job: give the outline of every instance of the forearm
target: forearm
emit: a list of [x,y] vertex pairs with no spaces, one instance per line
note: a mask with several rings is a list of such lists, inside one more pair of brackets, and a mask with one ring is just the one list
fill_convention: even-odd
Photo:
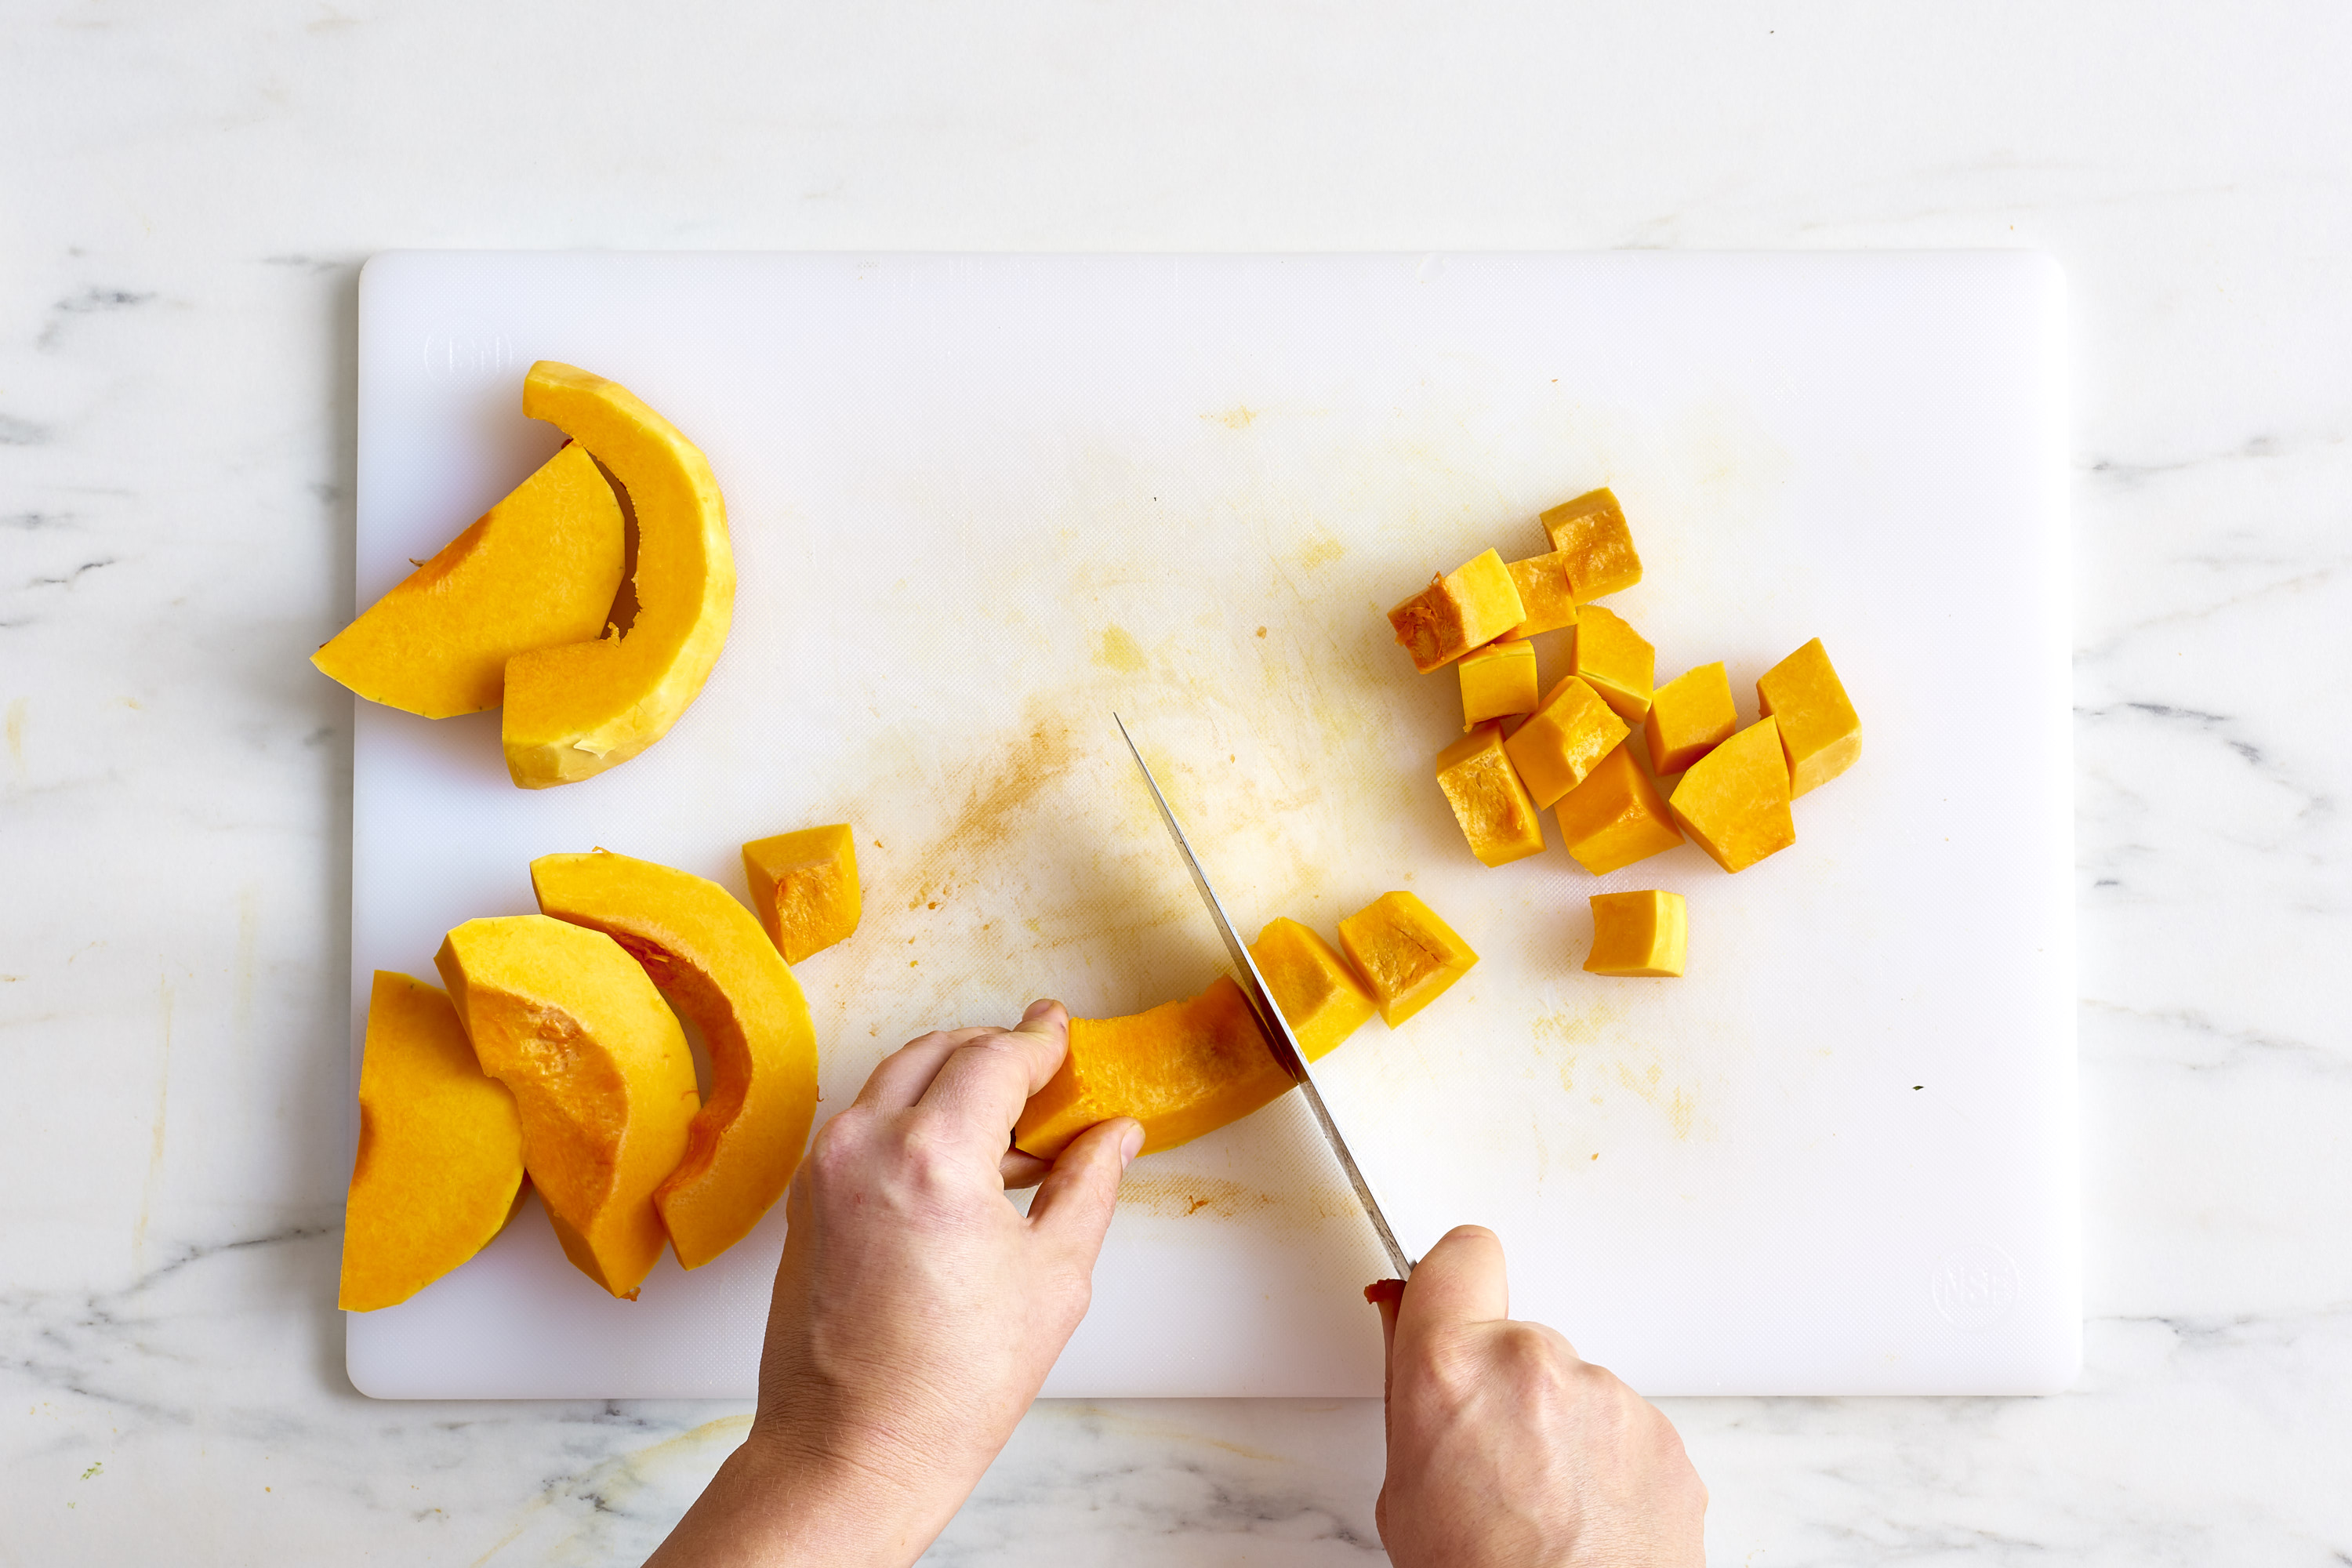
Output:
[[916,1561],[961,1503],[966,1488],[958,1483],[950,1497],[937,1484],[926,1485],[837,1458],[788,1451],[757,1432],[730,1456],[664,1545],[648,1560],[647,1568],[796,1568],[802,1564],[845,1568],[900,1568]]

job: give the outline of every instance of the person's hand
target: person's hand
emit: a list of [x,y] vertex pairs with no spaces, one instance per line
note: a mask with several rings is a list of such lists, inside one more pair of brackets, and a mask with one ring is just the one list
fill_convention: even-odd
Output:
[[1666,1417],[1605,1369],[1583,1362],[1562,1334],[1542,1325],[1509,1320],[1505,1260],[1498,1238],[1482,1226],[1454,1228],[1415,1267],[1401,1295],[1378,1297],[1387,1346],[1387,1470],[1375,1513],[1380,1534],[1398,1568],[1523,1568],[1566,1563],[1584,1568],[1702,1568],[1706,1491]]
[[[1051,1079],[1066,1051],[1067,1015],[1057,1002],[1038,1002],[1014,1030],[971,1028],[926,1035],[883,1061],[856,1100],[821,1129],[790,1190],[787,1239],[773,1290],[752,1431],[652,1563],[912,1563],[953,1514],[1012,1433],[1089,1303],[1092,1273],[1125,1167],[1139,1148],[1143,1128],[1125,1118],[1088,1130],[1049,1165],[1007,1151],[1023,1103]],[[1039,1184],[1026,1218],[1005,1199],[1007,1184]]]

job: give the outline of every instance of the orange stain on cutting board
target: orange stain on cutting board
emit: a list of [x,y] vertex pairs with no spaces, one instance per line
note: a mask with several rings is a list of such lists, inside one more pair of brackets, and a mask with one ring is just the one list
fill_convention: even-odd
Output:
[[1176,1219],[1202,1215],[1221,1219],[1248,1219],[1286,1226],[1314,1226],[1355,1212],[1353,1196],[1341,1189],[1315,1185],[1297,1192],[1279,1194],[1221,1177],[1176,1173],[1130,1175],[1120,1184],[1118,1207]]

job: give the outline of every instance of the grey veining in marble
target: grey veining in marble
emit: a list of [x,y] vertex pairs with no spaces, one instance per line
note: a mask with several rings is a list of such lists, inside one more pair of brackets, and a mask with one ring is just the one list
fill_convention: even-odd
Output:
[[[264,0],[226,12],[136,0],[48,0],[0,12],[0,1563],[614,1563],[647,1550],[742,1429],[742,1413],[694,1405],[377,1405],[343,1383],[332,1294],[343,1176],[349,704],[304,659],[350,613],[353,279],[361,259],[390,246],[1240,249],[2035,245],[2068,268],[2076,325],[2077,799],[2089,1330],[2081,1386],[2046,1401],[1683,1401],[1671,1409],[1714,1491],[1710,1554],[1722,1564],[2352,1563],[2352,865],[2345,659],[2352,642],[2352,11],[2323,5],[1914,7],[1089,7],[463,5]],[[940,1563],[1319,1563],[1377,1557],[1378,1408],[1242,1403],[1040,1407],[933,1555]]]

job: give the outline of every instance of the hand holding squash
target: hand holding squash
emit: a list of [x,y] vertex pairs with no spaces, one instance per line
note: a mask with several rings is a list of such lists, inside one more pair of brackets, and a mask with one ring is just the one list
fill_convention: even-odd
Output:
[[772,1296],[753,1429],[652,1563],[913,1563],[951,1516],[1007,1439],[1088,1307],[1092,1274],[1125,1166],[1141,1146],[1142,1127],[1131,1119],[1111,1120],[1076,1137],[1050,1165],[1025,1217],[1006,1201],[1003,1163],[1023,1104],[1055,1076],[1067,1047],[1067,1016],[1058,1003],[1037,1002],[1014,1029],[969,1028],[925,1035],[884,1060],[856,1100],[820,1131],[786,1197],[791,1224]]

